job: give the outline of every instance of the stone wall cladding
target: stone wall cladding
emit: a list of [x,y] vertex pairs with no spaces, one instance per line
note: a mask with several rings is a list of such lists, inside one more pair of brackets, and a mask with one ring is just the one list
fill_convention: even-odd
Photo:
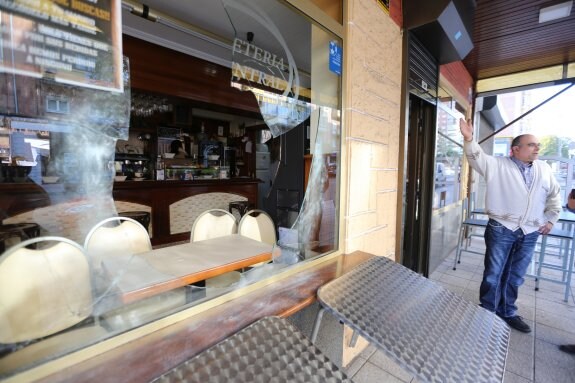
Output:
[[347,103],[346,110],[348,121],[347,145],[349,177],[348,208],[346,215],[345,252],[360,250],[383,256],[395,258],[397,195],[401,97],[402,49],[402,35],[400,27],[372,0],[353,0],[348,3],[348,19],[346,25],[347,42],[346,47],[348,77],[347,84]]

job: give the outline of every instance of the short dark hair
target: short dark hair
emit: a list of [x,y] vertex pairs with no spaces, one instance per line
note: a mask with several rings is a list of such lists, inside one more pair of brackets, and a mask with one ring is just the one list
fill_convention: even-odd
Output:
[[523,134],[514,138],[511,144],[511,147],[518,146],[520,145],[522,137],[529,135],[527,134]]

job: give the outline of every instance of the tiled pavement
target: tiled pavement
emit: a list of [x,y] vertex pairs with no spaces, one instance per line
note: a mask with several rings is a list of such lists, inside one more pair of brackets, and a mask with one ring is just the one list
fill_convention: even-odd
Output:
[[[524,284],[520,289],[518,301],[519,315],[523,316],[532,327],[532,333],[524,334],[512,329],[504,379],[504,383],[575,383],[575,355],[570,355],[558,350],[558,345],[568,343],[575,344],[575,303],[572,286],[569,302],[563,302],[564,286],[541,280],[539,292],[534,290],[535,280],[528,276]],[[464,253],[456,271],[452,270],[454,254],[446,259],[429,278],[473,302],[478,302],[478,293],[483,270],[483,255]],[[392,361],[371,345],[346,368],[348,374],[356,383],[405,382],[418,382],[409,374],[404,371]],[[479,250],[484,249],[483,238],[473,238],[471,246]]]

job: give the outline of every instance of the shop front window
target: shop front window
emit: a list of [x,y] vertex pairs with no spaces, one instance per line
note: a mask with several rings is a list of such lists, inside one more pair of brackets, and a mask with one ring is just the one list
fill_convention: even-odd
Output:
[[454,102],[449,100],[445,101],[438,101],[438,111],[437,126],[438,132],[436,146],[436,160],[434,170],[434,178],[435,182],[433,204],[433,209],[438,209],[452,204],[460,200],[461,184],[461,172],[463,152],[463,139],[459,131],[459,119],[464,116],[454,108]]
[[[341,159],[341,39],[281,1],[203,1],[190,4],[152,1],[146,5],[163,16],[152,22],[141,18],[137,11],[117,0],[93,2],[61,2],[38,8],[30,2],[4,2],[0,8],[0,204],[0,379],[266,278],[304,261],[338,250],[339,183]],[[252,243],[214,253],[214,259],[188,260],[185,245],[203,246],[190,235],[205,209],[230,210],[235,230],[248,209],[271,218],[274,241],[245,235]],[[108,218],[128,215],[133,229],[117,232],[128,227]],[[20,247],[23,240],[49,237],[49,242]],[[226,253],[247,253],[253,252],[230,262]],[[173,49],[152,45],[169,38]],[[202,24],[216,14],[217,25]],[[159,62],[150,66],[142,57]],[[205,31],[196,43],[197,30]],[[220,246],[216,236],[208,240]]]

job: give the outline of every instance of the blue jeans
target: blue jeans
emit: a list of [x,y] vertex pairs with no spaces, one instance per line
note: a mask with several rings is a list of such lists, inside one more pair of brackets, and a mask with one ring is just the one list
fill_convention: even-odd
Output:
[[493,219],[489,219],[484,237],[486,246],[486,253],[484,263],[485,268],[482,282],[480,288],[480,300],[482,307],[504,318],[515,316],[517,311],[515,303],[518,293],[518,289],[524,282],[524,276],[531,261],[536,243],[539,235],[538,231],[526,235],[519,229],[512,231]]

